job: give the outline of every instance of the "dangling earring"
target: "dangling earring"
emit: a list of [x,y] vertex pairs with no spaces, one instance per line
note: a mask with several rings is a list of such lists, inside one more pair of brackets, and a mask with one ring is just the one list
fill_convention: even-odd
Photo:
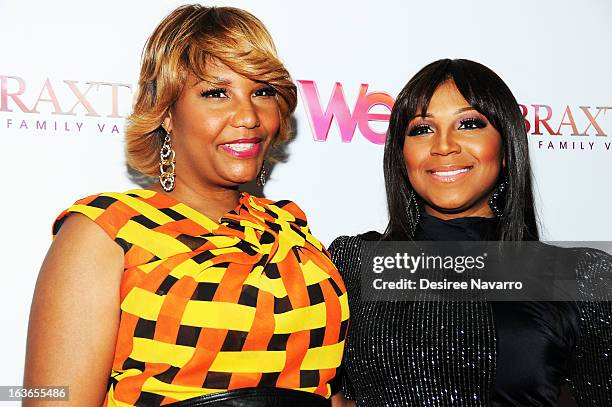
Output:
[[504,204],[502,203],[503,199],[504,192],[507,187],[507,183],[504,179],[497,187],[488,201],[488,204],[495,217],[499,218],[503,217],[503,208],[499,207]]
[[172,148],[171,139],[171,133],[167,131],[160,153],[160,173],[159,180],[162,187],[166,192],[170,192],[174,189],[175,183],[175,152]]
[[265,186],[266,180],[267,171],[266,170],[266,161],[264,160],[262,164],[262,166],[256,180],[256,185],[261,187]]
[[406,209],[409,231],[411,237],[414,237],[415,231],[420,219],[421,210],[417,199],[415,191],[411,188],[409,194],[407,198]]

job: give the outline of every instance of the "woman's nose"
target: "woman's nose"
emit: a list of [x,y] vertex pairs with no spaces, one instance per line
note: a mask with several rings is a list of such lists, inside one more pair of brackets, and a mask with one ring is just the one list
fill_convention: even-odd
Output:
[[250,129],[258,127],[260,124],[258,115],[256,109],[251,100],[243,100],[238,102],[236,106],[236,110],[233,115],[231,124],[235,127],[244,127]]
[[461,146],[457,141],[452,131],[440,131],[435,134],[432,138],[431,155],[440,155],[444,156],[452,154],[461,152]]

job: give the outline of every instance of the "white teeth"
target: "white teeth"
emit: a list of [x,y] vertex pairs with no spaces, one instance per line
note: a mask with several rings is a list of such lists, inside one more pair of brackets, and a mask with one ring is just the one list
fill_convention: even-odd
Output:
[[226,144],[227,147],[235,151],[239,152],[246,151],[252,148],[256,144],[252,143],[233,143],[231,144]]
[[433,174],[436,175],[444,177],[448,177],[460,174],[461,173],[467,172],[471,169],[469,168],[465,168],[461,169],[452,171],[432,171]]

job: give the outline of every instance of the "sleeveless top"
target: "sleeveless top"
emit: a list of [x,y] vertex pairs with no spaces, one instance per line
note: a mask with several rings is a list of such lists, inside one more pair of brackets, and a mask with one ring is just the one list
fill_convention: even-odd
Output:
[[104,406],[159,406],[208,394],[247,387],[275,387],[293,389],[330,397],[330,382],[341,362],[349,313],[345,287],[325,248],[310,232],[304,212],[292,201],[272,201],[243,193],[237,208],[225,214],[218,223],[197,211],[167,195],[148,190],[134,190],[124,193],[104,193],[82,199],[60,214],[54,225],[53,234],[57,233],[69,213],[81,213],[99,225],[124,251],[124,271],[120,287],[120,323],[112,368]]

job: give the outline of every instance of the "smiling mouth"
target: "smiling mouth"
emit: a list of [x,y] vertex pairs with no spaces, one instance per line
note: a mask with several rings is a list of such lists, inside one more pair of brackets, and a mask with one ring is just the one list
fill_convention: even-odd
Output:
[[438,168],[426,171],[436,180],[443,182],[448,183],[454,182],[463,177],[473,169],[473,166],[453,166],[446,168]]
[[254,157],[258,155],[262,147],[262,139],[258,138],[251,138],[247,139],[243,139],[235,140],[229,143],[221,144],[219,147],[234,157],[239,158],[250,158]]

